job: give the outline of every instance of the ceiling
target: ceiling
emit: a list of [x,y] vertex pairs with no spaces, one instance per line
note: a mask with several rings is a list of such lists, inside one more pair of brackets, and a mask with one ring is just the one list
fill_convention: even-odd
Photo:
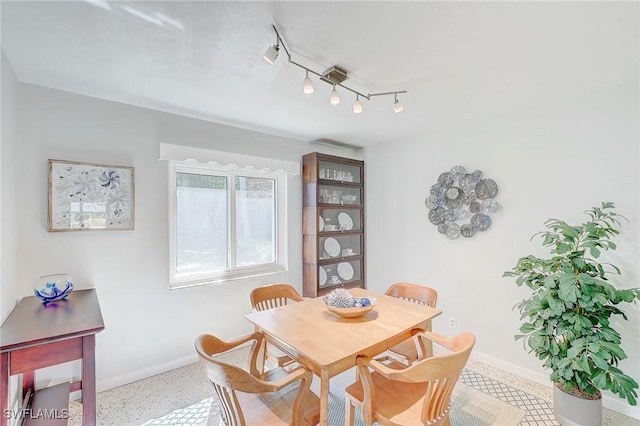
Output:
[[[433,131],[540,104],[638,78],[638,2],[364,2],[294,2],[146,1],[122,2],[89,0],[66,2],[1,1],[2,47],[20,81],[90,96],[309,141],[328,140],[360,146],[385,142],[420,138]],[[303,70],[287,62],[283,51],[274,66],[261,58],[268,45],[275,43],[274,23],[291,52],[293,60],[321,73],[335,64],[349,70],[350,79],[343,83],[363,93],[405,90],[409,93],[399,96],[405,111],[395,115],[392,109],[393,95],[363,100],[363,114],[352,113],[353,93],[339,89],[343,101],[337,106],[329,105],[330,85],[315,79],[315,94],[305,96],[302,91]]]

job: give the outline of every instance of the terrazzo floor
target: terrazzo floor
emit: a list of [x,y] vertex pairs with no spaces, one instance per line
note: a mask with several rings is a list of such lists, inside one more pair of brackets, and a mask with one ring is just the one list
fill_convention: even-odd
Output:
[[[97,394],[98,425],[144,425],[148,426],[165,425],[217,425],[217,402],[210,397],[212,393],[201,366],[197,364],[187,366]],[[518,418],[506,423],[504,415],[499,423],[475,416],[458,416],[458,422],[451,421],[455,425],[473,426],[488,425],[508,426],[512,425],[537,426],[556,425],[552,410],[552,389],[487,365],[470,359],[459,381],[466,386],[482,393],[487,398],[494,398],[508,404],[502,406],[514,410],[516,415],[508,418]],[[610,410],[603,409],[603,426],[640,426],[639,421]],[[332,395],[337,401],[338,408],[330,411],[331,426],[342,424],[343,398],[339,395]],[[70,408],[70,425],[81,425],[81,404],[72,401]],[[228,361],[237,364],[246,359],[246,354],[241,350],[230,352]],[[332,378],[332,394],[334,387],[334,382]],[[331,413],[337,412],[338,416]]]

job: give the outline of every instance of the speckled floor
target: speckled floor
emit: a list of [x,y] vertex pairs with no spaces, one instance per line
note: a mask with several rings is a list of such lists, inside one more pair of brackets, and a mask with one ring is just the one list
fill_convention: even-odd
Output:
[[[193,364],[101,393],[97,397],[98,425],[131,425],[217,425],[219,420],[217,414],[218,406],[202,368],[199,364]],[[470,359],[456,388],[452,413],[452,424],[468,426],[495,425],[505,426],[514,425],[536,426],[556,425],[552,411],[552,389],[529,381],[476,361]],[[354,378],[351,370],[332,379],[330,401],[330,422],[332,426],[343,424],[344,401],[342,388]],[[603,426],[640,426],[639,421],[605,409],[603,416]],[[81,425],[81,404],[73,401],[70,407],[70,425]],[[228,353],[228,361],[240,365],[246,358],[246,351],[242,350]],[[318,383],[315,379],[312,388],[318,393]],[[456,408],[455,400],[460,403]]]

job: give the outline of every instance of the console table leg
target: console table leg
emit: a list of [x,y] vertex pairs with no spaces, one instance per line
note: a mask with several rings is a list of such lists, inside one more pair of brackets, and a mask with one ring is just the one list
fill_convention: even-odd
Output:
[[0,408],[2,411],[0,414],[0,426],[7,426],[10,415],[10,413],[8,410],[9,402],[9,385],[10,381],[9,370],[9,354],[5,352],[0,354],[0,376],[2,376],[0,387]]
[[96,426],[96,389],[95,366],[95,334],[91,334],[83,337],[82,376],[82,400],[83,422],[83,426]]
[[25,371],[22,375],[22,384],[23,382],[22,388],[23,390],[22,395],[23,399],[27,392],[27,390],[31,389],[35,392],[35,372],[33,371]]

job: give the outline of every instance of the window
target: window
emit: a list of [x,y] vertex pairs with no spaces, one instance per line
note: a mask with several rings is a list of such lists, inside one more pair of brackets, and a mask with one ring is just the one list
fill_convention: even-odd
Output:
[[247,168],[201,165],[194,162],[183,162],[171,161],[170,166],[170,263],[170,281],[172,287],[190,286],[279,272],[286,270],[286,175],[283,171],[257,171]]

